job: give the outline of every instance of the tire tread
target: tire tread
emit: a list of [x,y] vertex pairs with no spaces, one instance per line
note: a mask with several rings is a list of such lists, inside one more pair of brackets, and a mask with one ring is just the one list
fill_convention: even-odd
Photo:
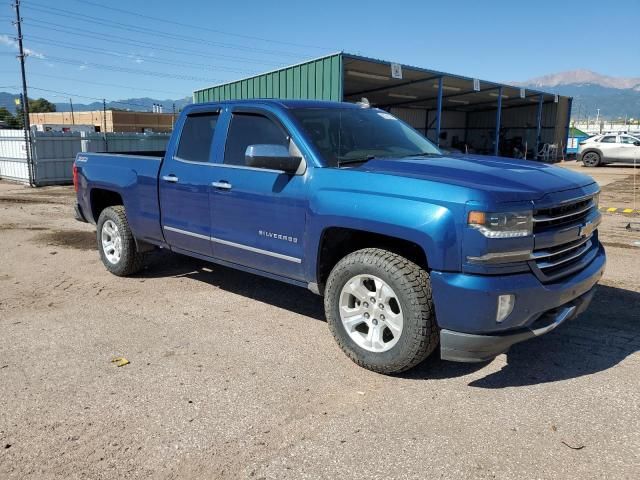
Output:
[[[438,344],[439,334],[435,318],[430,280],[428,272],[416,264],[398,254],[389,251],[376,248],[367,248],[351,253],[338,262],[332,271],[326,284],[325,309],[330,329],[341,349],[346,353],[349,358],[362,367],[379,373],[388,374],[400,373],[410,369],[422,362],[434,351]],[[413,336],[409,341],[411,354],[394,363],[382,366],[368,362],[353,352],[335,329],[341,327],[339,318],[334,318],[335,306],[332,301],[332,293],[337,288],[341,289],[343,285],[336,285],[339,275],[344,269],[363,264],[371,264],[387,271],[393,277],[398,280],[404,291],[405,296],[418,313],[419,325]]]
[[[98,248],[103,262],[106,268],[112,273],[119,276],[129,276],[138,272],[143,268],[145,255],[137,251],[135,239],[129,226],[124,206],[119,205],[105,208],[100,215],[98,223],[97,234]],[[121,262],[117,265],[111,264],[104,256],[101,243],[101,227],[108,216],[118,224],[122,242],[122,251]]]

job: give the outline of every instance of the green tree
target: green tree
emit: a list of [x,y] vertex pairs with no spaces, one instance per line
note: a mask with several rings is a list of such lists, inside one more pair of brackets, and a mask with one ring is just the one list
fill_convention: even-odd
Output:
[[22,122],[17,119],[10,111],[4,107],[0,107],[0,121],[4,122],[5,126],[9,128],[22,128]]
[[29,109],[30,113],[37,113],[56,112],[56,105],[43,98],[39,98],[37,99],[29,99]]
[[[33,99],[29,98],[29,113],[39,113],[56,112],[56,105],[43,98]],[[15,116],[19,122],[22,127],[23,112],[21,104],[16,106],[16,112]]]

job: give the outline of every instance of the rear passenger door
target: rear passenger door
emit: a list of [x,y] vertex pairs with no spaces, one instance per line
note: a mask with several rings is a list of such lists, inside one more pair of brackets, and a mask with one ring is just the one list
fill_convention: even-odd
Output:
[[626,163],[634,163],[634,161],[640,163],[640,146],[636,145],[639,140],[632,136],[628,135],[620,135],[620,153],[621,151],[620,159]]
[[212,167],[214,156],[213,143],[219,116],[219,111],[204,110],[187,115],[181,125],[175,125],[180,132],[178,142],[167,153],[160,172],[159,185],[159,195],[162,227],[166,242],[175,250],[209,256],[213,255],[210,238],[211,230],[210,192],[213,172]]
[[303,252],[307,205],[306,173],[302,175],[291,175],[278,170],[250,167],[245,164],[245,153],[249,145],[266,144],[290,147],[291,141],[290,135],[274,115],[265,110],[240,108],[236,107],[232,110],[225,147],[223,163],[214,166],[214,187],[211,198],[212,210],[212,239],[215,258],[294,279],[303,279]]

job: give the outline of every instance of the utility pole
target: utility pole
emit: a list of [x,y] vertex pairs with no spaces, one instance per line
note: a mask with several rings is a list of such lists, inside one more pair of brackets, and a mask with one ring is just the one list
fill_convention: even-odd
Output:
[[72,125],[76,125],[75,124],[74,112],[72,99],[70,97],[69,102],[70,100],[71,117],[72,121]]
[[22,104],[23,120],[26,153],[29,176],[29,182],[30,186],[35,186],[35,182],[34,167],[32,157],[30,131],[29,108],[27,86],[25,67],[25,59],[26,55],[23,46],[23,39],[21,25],[22,19],[20,15],[20,0],[15,0],[14,6],[16,13],[16,19],[15,23],[17,30],[18,37],[17,38],[19,50],[18,57],[20,60],[22,83],[22,96],[21,100]]
[[175,125],[175,112],[176,114],[175,107],[175,101],[172,105],[172,131]]
[[106,101],[107,100],[103,99],[103,136],[105,148],[105,152],[108,152],[107,133],[107,129],[106,108]]

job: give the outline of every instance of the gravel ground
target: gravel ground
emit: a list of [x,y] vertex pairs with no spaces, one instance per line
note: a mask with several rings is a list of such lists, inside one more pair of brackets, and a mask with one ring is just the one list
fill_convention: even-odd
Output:
[[[403,376],[385,377],[359,368],[341,353],[327,330],[320,298],[302,289],[171,254],[154,254],[142,275],[124,279],[109,275],[98,260],[93,227],[72,220],[73,190],[67,186],[34,190],[0,181],[0,479],[221,478],[281,479],[566,478],[640,478],[640,254],[632,242],[640,240],[640,233],[624,229],[629,217],[607,215],[601,231],[609,253],[608,271],[591,308],[585,315],[544,337],[514,347],[511,352],[485,364],[456,364],[433,358]],[[627,176],[616,172],[605,190],[615,193]],[[119,368],[110,360],[123,356],[131,362]]]

